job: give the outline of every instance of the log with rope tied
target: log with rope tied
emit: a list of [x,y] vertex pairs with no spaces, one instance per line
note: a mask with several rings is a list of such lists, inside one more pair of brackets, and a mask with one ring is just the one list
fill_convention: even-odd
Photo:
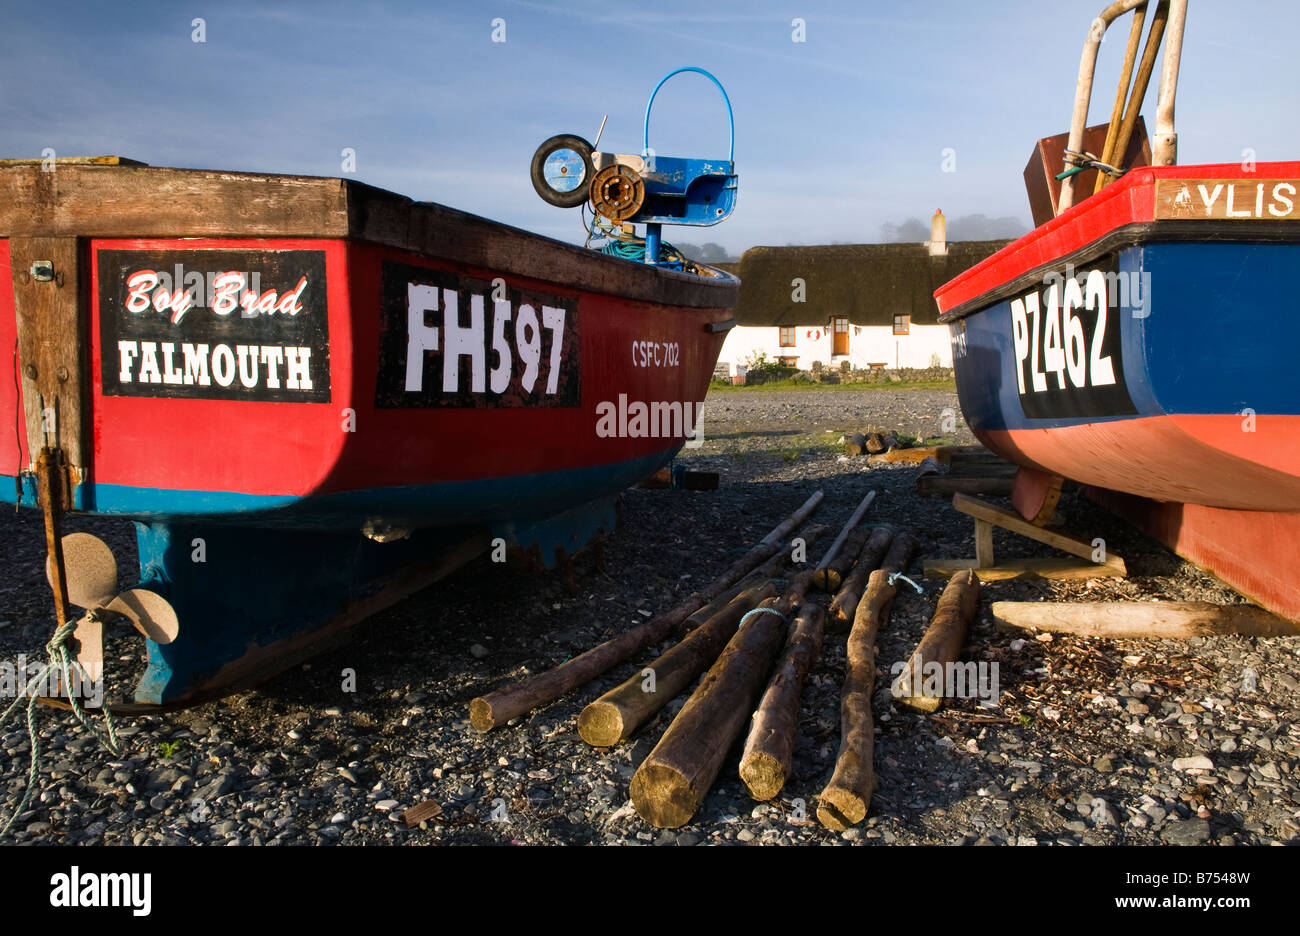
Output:
[[469,708],[470,719],[475,728],[485,732],[504,724],[508,720],[554,700],[591,680],[612,667],[628,659],[644,648],[660,642],[679,629],[685,619],[700,607],[707,604],[779,551],[783,539],[804,522],[823,500],[824,494],[820,489],[702,591],[692,595],[676,607],[548,671],[519,680],[471,701]]
[[[810,524],[800,529],[798,536],[786,542],[778,553],[719,596],[687,617],[682,626],[683,633],[688,633],[701,625],[728,605],[732,600],[743,592],[772,578],[779,578],[785,566],[795,561],[792,557],[796,551],[805,555],[808,548],[829,529],[823,524]],[[802,540],[801,549],[795,550],[797,540]],[[799,560],[800,564],[807,560]]]
[[608,747],[625,740],[677,695],[689,687],[702,672],[711,666],[735,632],[742,617],[762,601],[775,596],[778,588],[772,583],[767,582],[744,592],[668,651],[617,687],[586,706],[578,718],[578,730],[583,740],[595,747]]
[[774,673],[755,712],[740,764],[740,775],[755,800],[764,801],[771,799],[781,791],[790,775],[803,687],[808,671],[820,655],[823,637],[824,610],[819,605],[808,603],[801,607],[791,627],[787,641]]
[[[775,594],[777,587],[769,582],[791,561],[788,542],[785,548],[730,589],[688,617],[683,625],[686,635],[678,645],[647,666],[654,674],[652,695],[642,690],[646,682],[645,669],[585,708],[578,718],[579,734],[593,746],[609,746],[625,739],[685,688],[715,660],[722,647],[734,632],[741,616],[761,601]],[[806,547],[826,531],[825,525],[810,525],[799,531]],[[716,632],[697,638],[698,630],[707,626]]]
[[856,605],[854,621],[846,648],[846,668],[841,697],[841,742],[833,775],[827,786],[819,796],[817,814],[819,822],[828,829],[843,831],[865,818],[875,786],[874,761],[874,726],[871,706],[875,675],[875,642],[882,623],[887,619],[898,587],[890,582],[891,573],[882,568],[871,572],[865,594]]
[[980,582],[973,570],[958,571],[953,575],[940,598],[930,624],[916,649],[907,662],[892,688],[896,701],[923,712],[932,713],[938,710],[943,702],[942,676],[938,693],[930,691],[936,663],[941,671],[957,660],[964,643],[967,630],[978,606]]
[[869,541],[864,548],[858,562],[829,606],[827,628],[834,632],[849,627],[854,620],[857,606],[864,593],[864,588],[872,571],[878,566],[888,574],[905,572],[919,548],[919,543],[911,533],[903,532],[887,540],[888,548],[882,560],[874,550],[876,545]]
[[781,598],[768,599],[751,611],[660,740],[633,775],[630,792],[634,808],[643,819],[658,828],[675,828],[687,823],[698,810],[720,770],[730,748],[743,731],[787,631],[786,619],[791,610],[802,602],[811,578],[810,570],[794,576]]

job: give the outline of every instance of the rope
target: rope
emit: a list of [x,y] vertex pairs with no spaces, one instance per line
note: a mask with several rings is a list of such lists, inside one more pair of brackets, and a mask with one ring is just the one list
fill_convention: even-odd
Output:
[[[27,695],[27,721],[30,749],[30,763],[27,785],[19,802],[8,820],[0,830],[0,838],[7,836],[19,816],[24,813],[34,791],[40,756],[39,736],[36,728],[35,713],[39,687],[57,667],[61,687],[65,688],[74,714],[80,723],[113,754],[119,754],[120,750],[111,711],[108,706],[103,706],[107,733],[106,737],[92,724],[71,689],[70,667],[74,667],[85,681],[90,681],[89,675],[77,660],[69,654],[66,643],[76,630],[76,623],[69,622],[58,628],[46,647],[50,661],[28,685],[37,687],[28,694],[18,695],[0,718],[1,728]],[[91,618],[96,612],[90,611],[85,618]]]
[[[599,249],[602,253],[638,262],[644,262],[645,252],[645,240],[641,238],[623,233],[620,224],[604,220],[592,209],[590,223],[587,219],[589,203],[584,202],[580,207],[580,215],[585,233],[584,247],[592,249],[592,239],[603,239]],[[671,244],[661,239],[657,265],[680,272],[699,273],[697,265]]]
[[894,572],[889,575],[887,583],[892,586],[896,580],[900,579],[908,583],[915,589],[918,594],[924,594],[923,588],[915,582],[900,572]]
[[1095,168],[1106,174],[1117,178],[1123,175],[1124,171],[1116,167],[1106,164],[1093,154],[1085,152],[1078,152],[1065,149],[1064,160],[1070,167],[1055,176],[1058,181],[1090,169]]
[[738,630],[743,627],[747,620],[752,616],[756,614],[765,613],[776,615],[783,623],[786,622],[786,617],[778,611],[769,607],[756,607],[742,616],[738,625]]
[[[643,261],[645,256],[645,243],[644,239],[622,235],[615,235],[608,237],[601,249],[602,253],[636,261]],[[684,270],[688,260],[684,255],[669,243],[661,240],[658,261],[659,265],[678,270]]]

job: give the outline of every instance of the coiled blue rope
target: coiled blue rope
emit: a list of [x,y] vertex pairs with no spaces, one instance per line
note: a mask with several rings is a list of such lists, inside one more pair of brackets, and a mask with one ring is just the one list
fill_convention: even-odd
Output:
[[[601,253],[639,262],[644,261],[645,249],[645,241],[638,239],[634,240],[612,239],[605,242],[601,249]],[[684,269],[683,255],[669,243],[661,241],[658,260],[659,264],[673,269],[680,270]]]

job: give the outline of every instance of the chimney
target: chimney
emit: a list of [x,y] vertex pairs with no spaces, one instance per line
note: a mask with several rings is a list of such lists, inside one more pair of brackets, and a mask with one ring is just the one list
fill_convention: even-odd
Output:
[[947,251],[946,242],[946,220],[940,209],[937,209],[932,217],[931,230],[931,238],[928,244],[930,256],[946,256]]

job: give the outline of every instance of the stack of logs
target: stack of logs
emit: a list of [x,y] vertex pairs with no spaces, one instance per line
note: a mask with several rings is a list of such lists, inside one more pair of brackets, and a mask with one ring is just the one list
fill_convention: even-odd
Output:
[[845,454],[855,456],[866,454],[871,455],[881,454],[900,447],[898,436],[893,430],[865,430],[860,432],[846,433],[844,437]]
[[[738,772],[755,800],[775,798],[790,777],[804,683],[821,650],[825,630],[848,630],[848,661],[842,696],[842,740],[834,774],[820,797],[818,819],[830,829],[844,829],[865,817],[874,785],[871,701],[875,675],[874,642],[896,595],[895,578],[907,569],[920,546],[914,536],[882,526],[860,526],[876,492],[867,494],[814,568],[789,574],[781,589],[772,580],[824,530],[804,524],[823,498],[819,491],[710,585],[675,608],[547,672],[518,681],[470,702],[471,723],[484,732],[566,693],[667,638],[678,635],[678,642],[627,680],[587,705],[578,718],[579,733],[586,742],[602,749],[625,741],[704,675],[631,780],[631,800],[640,817],[658,828],[678,828],[697,813],[732,748],[749,724]],[[978,578],[966,571],[953,577],[909,666],[957,658],[978,597]],[[827,610],[807,597],[815,587],[833,595]],[[899,700],[923,708],[933,700],[906,697]]]

